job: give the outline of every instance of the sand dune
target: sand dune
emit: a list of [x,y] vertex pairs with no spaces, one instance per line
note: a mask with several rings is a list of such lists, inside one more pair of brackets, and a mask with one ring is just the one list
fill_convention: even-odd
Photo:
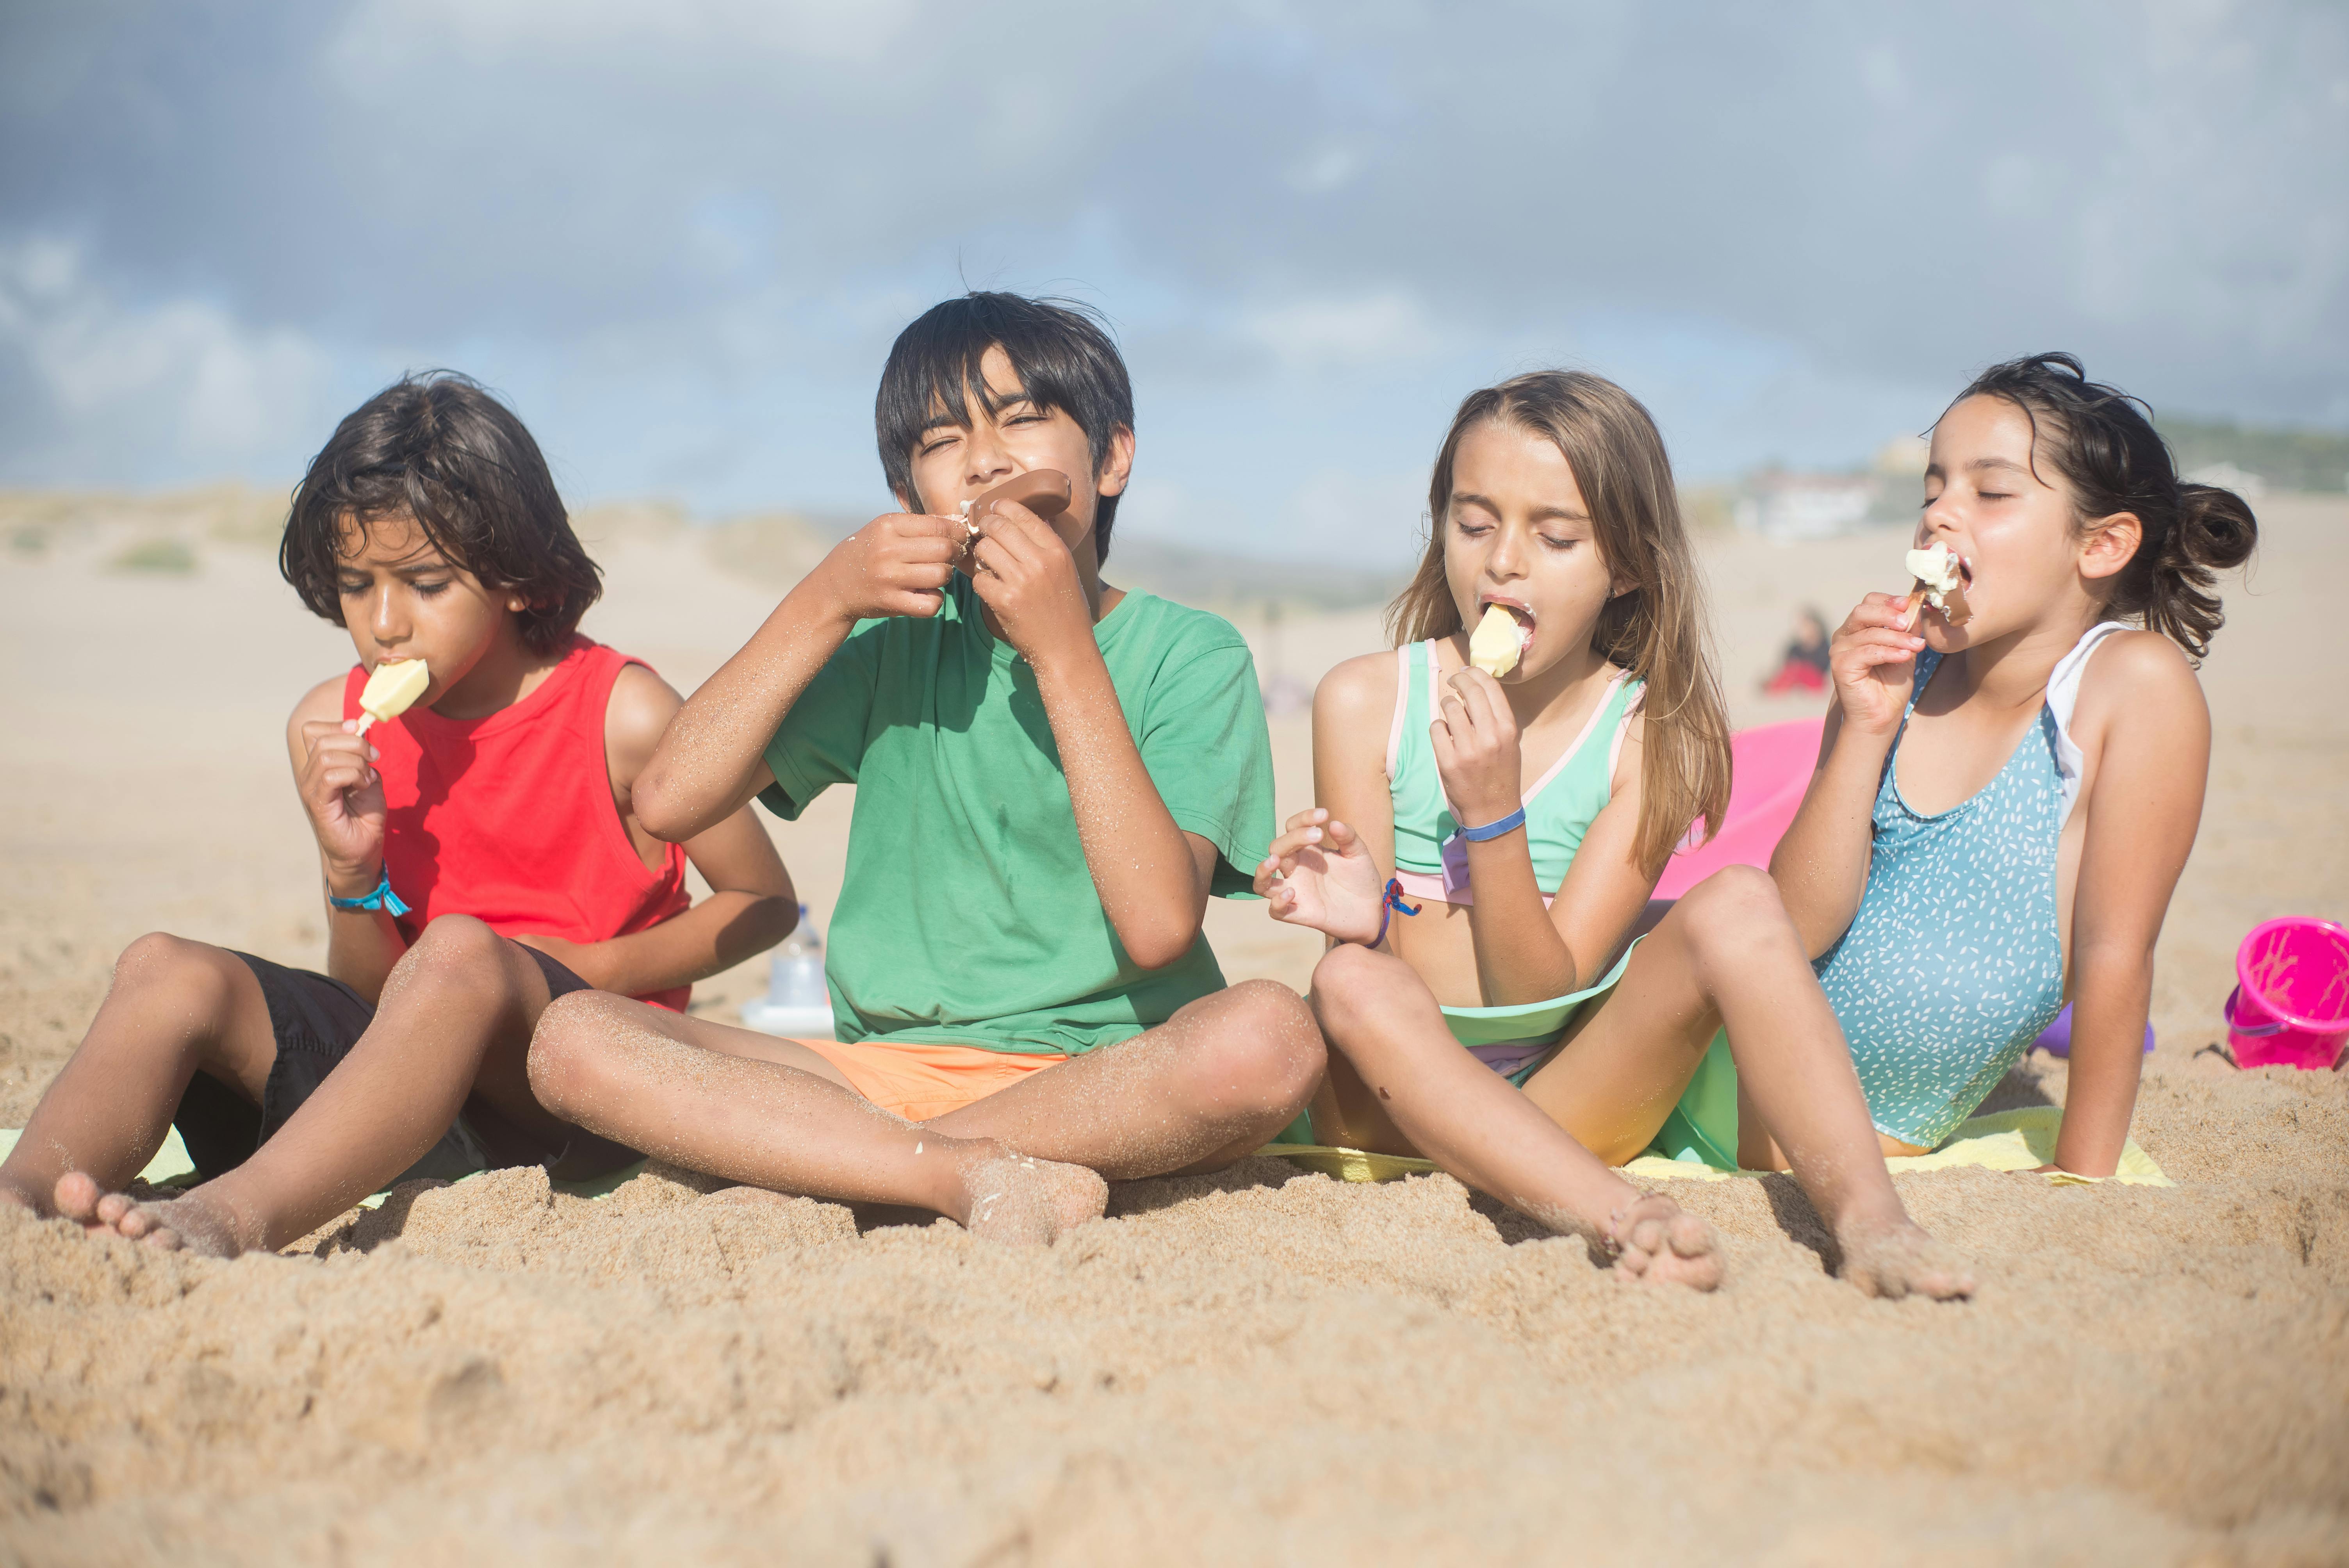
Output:
[[[1733,1276],[1713,1298],[1629,1286],[1442,1176],[1361,1189],[1252,1161],[1217,1178],[1118,1187],[1110,1218],[1038,1254],[813,1202],[729,1192],[656,1171],[595,1203],[552,1191],[534,1170],[403,1191],[290,1255],[219,1264],[158,1254],[0,1213],[0,1563],[778,1561],[855,1563],[1498,1561],[2344,1563],[2349,1543],[2349,1083],[2336,1074],[2238,1073],[2209,1053],[2239,934],[2276,913],[2349,916],[2349,730],[2322,591],[2349,569],[2349,506],[2286,497],[2262,508],[2270,543],[2205,674],[2220,738],[2202,836],[2161,943],[2152,1057],[2136,1133],[2178,1189],[2066,1188],[1975,1171],[1902,1178],[1911,1209],[1976,1255],[1982,1295],[1968,1306],[1869,1303],[1824,1272],[1825,1236],[1783,1180],[1676,1186],[1731,1238]],[[349,661],[342,634],[305,615],[243,528],[150,512],[55,527],[0,562],[0,1125],[18,1125],[87,1023],[121,945],[159,927],[308,965],[322,957],[312,850],[285,779],[281,726],[295,694]],[[587,625],[690,687],[757,623],[773,591],[657,518],[608,531],[609,597]],[[1725,537],[1706,547],[1740,722],[1810,711],[1752,695],[1796,603],[1838,610],[1898,559],[1879,536],[1790,549]],[[1212,916],[1227,974],[1304,981],[1316,946],[1237,903]],[[848,800],[842,791],[775,836],[820,916],[837,896]],[[1373,614],[1288,617],[1282,664],[1301,679],[1379,642]],[[1275,721],[1284,810],[1310,792],[1305,720]],[[108,563],[161,533],[185,539],[191,572],[122,573]],[[2064,1071],[2043,1064],[2011,1077],[1995,1104],[2062,1099]],[[761,984],[754,964],[701,987],[696,1006],[722,1017]]]

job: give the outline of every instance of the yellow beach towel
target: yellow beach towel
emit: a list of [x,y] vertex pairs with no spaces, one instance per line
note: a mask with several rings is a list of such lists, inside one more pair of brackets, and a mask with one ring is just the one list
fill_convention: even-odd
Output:
[[[1887,1164],[1895,1174],[1969,1166],[2000,1171],[2028,1171],[2052,1161],[2062,1114],[2060,1107],[2032,1107],[1970,1119],[1944,1145],[1923,1156],[1888,1158]],[[1380,1181],[1437,1171],[1433,1161],[1330,1146],[1273,1144],[1258,1151],[1345,1181]],[[1620,1169],[1629,1179],[1651,1181],[1673,1179],[1723,1181],[1757,1177],[1761,1172],[1720,1171],[1692,1159],[1673,1160],[1652,1154],[1635,1159]],[[2160,1187],[2176,1186],[2133,1139],[2127,1142],[2115,1176],[2102,1180],[2057,1171],[2046,1175],[2052,1185],[2093,1184],[2100,1181]]]

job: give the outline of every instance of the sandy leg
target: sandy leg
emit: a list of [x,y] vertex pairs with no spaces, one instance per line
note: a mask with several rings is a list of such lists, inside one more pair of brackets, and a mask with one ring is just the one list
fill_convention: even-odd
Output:
[[134,940],[119,958],[108,993],[78,1049],[43,1095],[18,1141],[0,1166],[0,1200],[46,1216],[58,1212],[55,1197],[62,1179],[78,1172],[96,1188],[90,1198],[127,1186],[162,1144],[181,1096],[200,1069],[256,1105],[276,1054],[266,1001],[248,965],[227,950],[158,933]]
[[923,1124],[957,1138],[992,1139],[1040,1158],[1081,1165],[1117,1181],[1218,1168],[1255,1151],[1295,1118],[1323,1073],[1327,1054],[1311,1013],[1292,990],[1269,981],[1254,979],[1197,999],[1139,1037],[1082,1055]]
[[1333,948],[1316,971],[1313,1002],[1332,1049],[1330,1079],[1345,1109],[1342,1136],[1369,1136],[1391,1152],[1423,1153],[1464,1183],[1498,1199],[1556,1233],[1583,1236],[1596,1255],[1613,1255],[1624,1275],[1710,1291],[1720,1284],[1726,1268],[1721,1243],[1710,1226],[1660,1195],[1641,1193],[1550,1112],[1463,1049],[1451,1034],[1431,992],[1402,960],[1355,945]]
[[1774,882],[1758,869],[1733,866],[1708,879],[1676,903],[1637,951],[1617,987],[1569,1032],[1567,1047],[1527,1084],[1527,1095],[1611,1162],[1626,1161],[1644,1149],[1677,1099],[1717,1029],[1726,1025],[1742,1101],[1780,1150],[1800,1187],[1832,1233],[1849,1238],[1844,1277],[1873,1295],[1959,1298],[1971,1293],[1971,1279],[1956,1257],[1912,1222],[1897,1196],[1838,1022],[1820,988]]
[[1045,1244],[1105,1211],[1108,1191],[1099,1174],[1080,1166],[1025,1157],[990,1137],[959,1137],[908,1122],[856,1094],[831,1063],[801,1045],[667,1012],[597,992],[562,997],[546,1010],[531,1047],[531,1080],[545,1105],[579,1126],[681,1166],[769,1191],[845,1202],[925,1208],[954,1219],[977,1235],[1008,1243]]

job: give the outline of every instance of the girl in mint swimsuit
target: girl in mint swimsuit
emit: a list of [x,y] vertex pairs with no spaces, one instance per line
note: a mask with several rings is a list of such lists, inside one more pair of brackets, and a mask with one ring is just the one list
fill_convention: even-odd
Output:
[[[1398,650],[1340,664],[1315,701],[1316,808],[1293,818],[1255,879],[1277,919],[1321,930],[1333,944],[1314,975],[1313,1005],[1331,1050],[1330,1077],[1311,1109],[1316,1140],[1425,1158],[1551,1228],[1582,1234],[1630,1274],[1710,1289],[1724,1268],[1719,1237],[1661,1194],[1640,1192],[1612,1170],[1645,1150],[1688,1087],[1725,1018],[1745,1091],[1781,1130],[1796,1179],[1839,1239],[1844,1275],[1874,1294],[1967,1295],[1969,1275],[1900,1209],[1858,1083],[1796,932],[1763,872],[1742,867],[1707,881],[1634,942],[1666,859],[1697,818],[1718,820],[1728,797],[1728,727],[1702,644],[1700,597],[1662,443],[1644,407],[1613,384],[1584,374],[1541,373],[1470,395],[1437,455],[1431,488],[1432,536],[1417,578],[1390,612]],[[1496,675],[1470,665],[1467,631],[1499,608],[1519,656]]]

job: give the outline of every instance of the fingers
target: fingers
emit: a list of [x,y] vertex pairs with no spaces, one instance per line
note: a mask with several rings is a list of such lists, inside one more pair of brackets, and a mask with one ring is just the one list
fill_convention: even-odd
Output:
[[1446,697],[1447,706],[1455,696],[1472,725],[1481,731],[1498,737],[1513,736],[1515,732],[1514,712],[1508,706],[1497,681],[1487,672],[1473,665],[1464,665],[1446,678],[1451,695]]
[[1838,629],[1838,636],[1867,627],[1884,627],[1903,630],[1907,609],[1907,595],[1870,593],[1851,611],[1842,627]]
[[1066,548],[1058,534],[1028,509],[1014,502],[998,501],[989,504],[983,511],[975,511],[970,521],[983,537],[1018,540],[1032,550],[1042,550],[1050,544]]

